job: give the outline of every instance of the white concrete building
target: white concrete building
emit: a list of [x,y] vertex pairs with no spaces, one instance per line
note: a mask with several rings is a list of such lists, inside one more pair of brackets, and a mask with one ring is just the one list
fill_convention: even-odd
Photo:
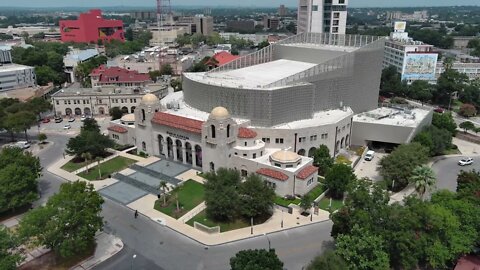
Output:
[[[472,80],[480,79],[480,62],[475,62],[467,63],[456,61],[452,63],[452,69],[458,71],[456,72],[462,73],[468,76],[469,79]],[[436,75],[437,79],[445,70],[445,67],[442,62],[438,62],[437,65],[436,71]]]
[[66,88],[54,93],[51,97],[54,110],[56,116],[103,115],[108,115],[111,108],[118,107],[125,113],[133,113],[138,106],[142,98],[146,93],[150,93],[160,98],[166,96],[168,89],[166,85],[160,84],[151,84],[144,88],[121,88],[114,86],[106,86],[98,88]]
[[7,64],[12,63],[11,49],[10,46],[4,46],[0,45],[0,65],[3,64]]
[[321,33],[345,34],[346,30],[347,16],[347,10],[348,0],[299,0],[297,20],[297,33],[308,33],[306,32]]
[[426,110],[417,108],[413,109],[395,108],[390,108],[382,107],[374,110],[355,115],[353,119],[352,145],[359,145],[357,146],[370,145],[373,143],[402,144],[408,143],[426,126],[431,124],[433,114],[433,110]]
[[75,76],[75,72],[76,68],[79,64],[89,60],[99,55],[99,53],[97,49],[89,49],[85,50],[73,50],[68,53],[64,58],[65,73],[66,73],[68,77],[68,81],[72,83],[76,81]]
[[34,67],[27,66],[15,64],[8,64],[4,65],[0,65],[0,92],[12,90],[20,88],[33,87],[36,85],[36,78],[35,71]]
[[424,80],[433,83],[437,80],[435,76],[438,56],[438,53],[434,51],[433,45],[425,44],[420,41],[415,41],[409,37],[407,32],[405,32],[406,22],[395,22],[394,32],[391,33],[389,39],[386,41],[384,54],[383,67],[394,66],[396,67],[398,72],[401,73],[401,78],[409,83],[409,84],[416,80]]

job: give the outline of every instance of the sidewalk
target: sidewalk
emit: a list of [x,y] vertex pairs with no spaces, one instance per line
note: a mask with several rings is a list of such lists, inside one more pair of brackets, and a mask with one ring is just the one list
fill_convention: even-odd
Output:
[[105,261],[119,252],[123,249],[124,245],[120,238],[110,234],[103,232],[101,232],[96,235],[96,240],[97,244],[94,255],[76,266],[72,267],[71,270],[80,270],[91,269],[101,263]]
[[[276,209],[273,216],[263,224],[253,226],[253,235],[250,226],[243,228],[226,232],[214,234],[208,234],[169,216],[153,209],[154,202],[157,200],[157,196],[149,194],[131,203],[127,206],[133,210],[137,210],[145,216],[156,222],[180,233],[198,242],[208,246],[212,246],[219,245],[272,233],[291,229],[322,222],[328,221],[330,213],[319,209],[319,215],[313,215],[312,221],[310,221],[310,216],[306,217],[301,215],[298,210],[294,210],[294,214],[289,214]],[[281,226],[283,219],[283,227]]]

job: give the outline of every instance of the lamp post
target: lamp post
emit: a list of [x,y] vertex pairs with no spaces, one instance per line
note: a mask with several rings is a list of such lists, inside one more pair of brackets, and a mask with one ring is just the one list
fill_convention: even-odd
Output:
[[282,213],[281,224],[281,228],[283,228],[284,222],[283,217],[284,219],[284,211],[282,208]]
[[135,253],[132,257],[131,266],[131,270],[133,270],[134,261],[137,256]]
[[268,242],[268,251],[272,250],[271,249],[271,243],[269,238],[267,234],[268,233],[264,233],[264,235],[266,238]]

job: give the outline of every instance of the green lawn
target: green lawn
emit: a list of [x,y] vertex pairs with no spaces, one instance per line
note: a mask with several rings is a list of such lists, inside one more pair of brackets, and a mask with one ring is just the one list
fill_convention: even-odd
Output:
[[308,197],[309,195],[312,200],[313,200],[320,196],[324,191],[325,193],[326,187],[321,183],[319,183],[316,187],[307,193]]
[[85,161],[81,162],[76,162],[70,161],[60,168],[68,172],[73,172],[81,168],[86,166],[88,164]]
[[[324,210],[329,211],[329,208],[330,198],[324,197],[319,203],[319,208]],[[343,205],[343,204],[342,200],[338,200],[332,199],[332,206],[331,210],[334,211],[340,209]]]
[[242,219],[238,219],[231,223],[227,223],[217,222],[211,220],[207,218],[206,213],[204,210],[197,215],[185,223],[193,227],[195,221],[204,225],[210,227],[220,226],[220,232],[224,232],[243,228],[250,226],[250,223]]
[[[203,185],[193,180],[187,180],[184,184],[179,186],[175,189],[171,191],[168,197],[167,204],[166,206],[163,206],[163,198],[155,202],[154,209],[175,218],[179,218],[186,213],[194,208],[198,205],[204,200],[204,196],[205,190]],[[180,210],[178,213],[176,210],[176,198],[178,194],[178,198]]]
[[281,206],[288,207],[290,203],[291,204],[294,204],[298,205],[299,204],[301,200],[297,198],[296,198],[292,200],[288,200],[282,197],[276,195],[274,203]]
[[[108,175],[118,172],[126,168],[137,161],[130,159],[124,157],[118,156],[106,162],[100,164],[100,172],[98,166],[89,169],[89,173],[85,171],[77,175],[81,177],[91,181],[107,179]],[[101,172],[101,178],[99,174]]]

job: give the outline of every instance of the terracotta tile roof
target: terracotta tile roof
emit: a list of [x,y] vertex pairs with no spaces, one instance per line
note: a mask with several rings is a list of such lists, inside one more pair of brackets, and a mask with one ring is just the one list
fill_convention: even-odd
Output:
[[135,70],[130,70],[118,67],[107,67],[104,65],[102,65],[92,71],[90,75],[93,76],[99,76],[99,83],[113,83],[136,82],[142,82],[151,81],[150,75],[140,73]]
[[318,167],[312,166],[314,165],[309,165],[304,168],[297,174],[297,178],[301,179],[305,179],[310,176],[316,172],[318,172]]
[[256,138],[257,134],[254,130],[248,128],[242,127],[240,127],[238,131],[238,138]]
[[207,61],[206,65],[220,66],[224,65],[230,62],[239,58],[239,56],[230,54],[229,52],[223,51],[212,56],[212,58],[216,60],[216,62],[211,60]]
[[284,173],[273,169],[266,168],[262,168],[258,170],[257,169],[256,173],[262,175],[272,178],[282,181],[287,181],[289,178],[289,176],[285,174]]
[[202,126],[203,122],[198,120],[193,119],[175,115],[163,112],[156,112],[151,122],[159,125],[163,125],[179,129],[193,133],[202,134]]
[[128,131],[127,129],[121,126],[115,125],[114,126],[110,126],[107,128],[110,132],[111,131],[118,133],[127,133]]

